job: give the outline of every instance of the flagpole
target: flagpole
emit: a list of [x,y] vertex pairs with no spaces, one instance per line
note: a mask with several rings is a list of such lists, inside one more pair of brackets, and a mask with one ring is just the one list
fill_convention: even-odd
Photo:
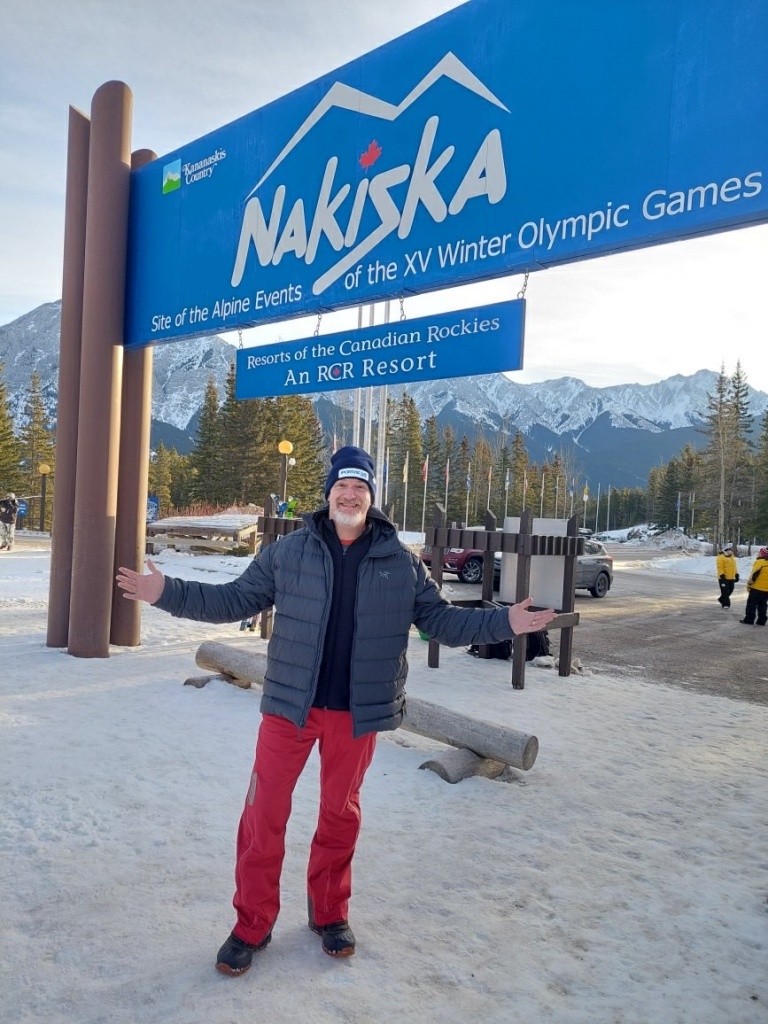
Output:
[[544,500],[545,478],[545,472],[543,469],[542,474],[541,484],[540,505],[540,518],[543,518]]
[[466,496],[465,519],[464,521],[466,526],[468,526],[468,520],[469,502],[470,492],[471,470],[471,463],[469,461],[467,471],[466,492],[467,490]]
[[388,499],[388,482],[390,453],[389,446],[387,446],[385,459],[383,476],[384,478],[384,506],[386,506]]
[[[366,390],[364,436],[363,448],[370,453],[372,445],[372,419],[373,397],[373,388],[369,386]],[[373,302],[369,308],[369,327],[374,327],[375,311],[375,305]]]
[[[362,400],[362,388],[359,387],[355,389],[353,408],[352,444],[359,447],[360,445],[360,424]],[[362,330],[363,320],[363,304],[358,307],[358,330]]]
[[409,453],[407,451],[403,471],[404,495],[403,521],[402,532],[405,533],[406,529],[407,502],[408,490],[409,458]]
[[601,485],[602,484],[598,483],[598,490],[596,502],[595,532],[599,532],[599,513],[600,495]]
[[[386,384],[381,384],[379,388],[379,404],[377,438],[376,469],[376,477],[380,480],[382,475],[387,428],[387,399],[388,389]],[[388,324],[390,320],[390,301],[386,300],[384,306],[383,324]]]
[[492,473],[492,466],[489,466],[488,477],[488,488],[487,505],[487,509],[490,509],[491,497]]
[[429,467],[429,454],[427,453],[423,468],[423,480],[424,482],[423,497],[422,518],[421,523],[421,532],[424,533],[425,527],[425,518],[426,504],[427,486]]
[[610,508],[611,490],[611,486],[609,483],[608,488],[607,506],[606,527],[606,532],[610,532]]
[[506,471],[505,484],[505,495],[504,516],[505,520],[507,518],[508,510],[508,503],[510,480],[510,471],[508,466]]

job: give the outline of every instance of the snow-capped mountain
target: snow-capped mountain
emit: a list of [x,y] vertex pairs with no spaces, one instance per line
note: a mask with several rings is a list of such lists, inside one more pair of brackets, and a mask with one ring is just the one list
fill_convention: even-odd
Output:
[[[574,450],[588,477],[610,479],[615,486],[645,485],[649,468],[674,456],[688,440],[700,448],[704,439],[696,428],[701,425],[717,375],[706,369],[689,376],[677,375],[651,385],[625,384],[602,388],[591,387],[578,380],[566,377],[535,384],[516,384],[500,374],[423,382],[407,387],[423,419],[434,415],[441,426],[450,424],[460,438],[465,433],[473,440],[479,430],[489,435],[524,433],[531,457],[538,461],[562,447]],[[153,437],[186,452],[190,448],[208,380],[212,374],[223,398],[225,380],[236,349],[218,336],[212,336],[156,345],[153,363]],[[43,305],[0,329],[0,359],[16,422],[20,422],[31,372],[38,370],[50,416],[54,419],[57,396],[60,301]],[[350,392],[334,392],[315,397],[321,417],[330,424],[332,408],[350,409]],[[758,419],[768,406],[767,394],[750,389],[751,412]]]

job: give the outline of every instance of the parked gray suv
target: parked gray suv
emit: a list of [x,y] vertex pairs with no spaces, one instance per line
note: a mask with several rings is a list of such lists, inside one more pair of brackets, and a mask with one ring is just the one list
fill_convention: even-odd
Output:
[[[613,559],[600,542],[585,538],[584,547],[584,554],[577,557],[576,581],[575,585],[576,589],[586,589],[596,598],[604,598],[613,583]],[[482,571],[483,553],[475,549],[463,549],[453,548],[444,550],[443,561],[443,571],[456,574],[461,582],[472,584],[482,582]],[[498,589],[500,581],[501,567],[501,553],[496,553],[494,561],[494,588]],[[420,558],[431,567],[431,547],[425,546],[420,553]]]

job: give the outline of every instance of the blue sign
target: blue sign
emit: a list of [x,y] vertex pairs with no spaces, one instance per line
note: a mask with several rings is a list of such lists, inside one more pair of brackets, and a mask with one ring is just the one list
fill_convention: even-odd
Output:
[[18,505],[18,516],[26,516],[28,511],[28,503],[24,500],[19,500]]
[[473,309],[458,311],[289,342],[237,350],[236,377],[236,399],[242,399],[348,389],[491,373],[522,368],[525,300],[515,300]]
[[156,522],[159,518],[159,510],[160,512],[159,499],[153,495],[148,495],[147,499],[146,518],[146,523],[151,523]]
[[768,220],[768,2],[757,0],[473,0],[316,81],[131,173],[126,344],[137,345],[264,323],[548,266]]

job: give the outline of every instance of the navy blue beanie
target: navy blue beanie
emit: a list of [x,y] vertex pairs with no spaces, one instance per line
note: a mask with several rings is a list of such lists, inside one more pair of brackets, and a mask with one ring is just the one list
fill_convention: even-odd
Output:
[[373,460],[367,452],[357,446],[344,446],[334,453],[331,460],[331,468],[325,484],[325,497],[328,498],[331,488],[340,479],[351,478],[363,480],[370,489],[373,503],[376,497],[375,490],[376,485]]

